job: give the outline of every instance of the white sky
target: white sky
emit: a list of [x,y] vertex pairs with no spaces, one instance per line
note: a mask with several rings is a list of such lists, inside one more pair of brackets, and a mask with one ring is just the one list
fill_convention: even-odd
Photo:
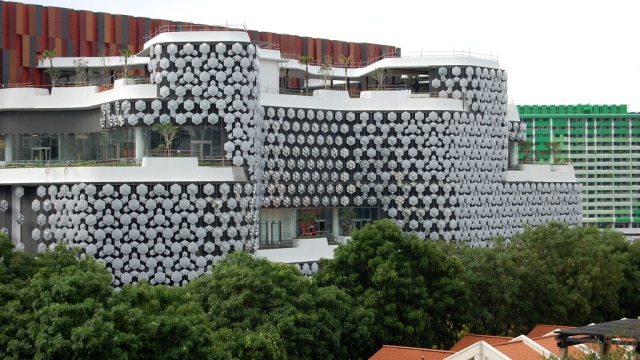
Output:
[[630,111],[640,112],[640,45],[638,41],[640,4],[632,0],[539,0],[535,1],[499,0],[398,0],[386,2],[335,0],[306,1],[296,0],[103,0],[25,0],[20,2],[162,19],[217,25],[244,25],[253,30],[339,40],[382,44],[400,47],[404,56],[430,51],[461,50],[498,56],[501,67],[509,73],[509,99],[517,104],[628,104]]

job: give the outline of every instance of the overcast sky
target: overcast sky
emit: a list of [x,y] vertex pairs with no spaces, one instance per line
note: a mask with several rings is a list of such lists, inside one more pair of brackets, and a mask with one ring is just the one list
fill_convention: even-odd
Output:
[[421,52],[461,50],[497,56],[503,69],[509,73],[509,100],[518,104],[628,104],[630,111],[640,112],[640,45],[638,41],[640,13],[638,3],[630,0],[539,0],[535,1],[497,0],[398,0],[386,2],[323,0],[319,1],[219,0],[26,0],[20,2],[146,17],[216,25],[246,25],[247,29],[347,41],[376,43],[401,47],[403,55],[414,55]]

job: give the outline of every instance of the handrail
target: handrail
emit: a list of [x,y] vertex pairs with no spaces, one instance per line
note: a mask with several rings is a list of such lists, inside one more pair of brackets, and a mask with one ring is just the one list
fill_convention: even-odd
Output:
[[[452,50],[447,50],[443,51],[424,51],[407,53],[403,51],[401,56],[395,51],[388,52],[380,55],[377,57],[363,61],[357,62],[351,61],[346,67],[348,68],[362,68],[384,59],[389,58],[414,58],[437,57],[466,57],[498,61],[498,56],[490,54],[475,53],[470,51]],[[282,59],[299,60],[302,54],[294,53],[281,53]],[[337,68],[345,68],[342,63],[336,62],[337,58],[333,58],[333,63],[328,65]],[[325,65],[321,59],[315,59],[308,65],[321,66]]]
[[202,31],[236,31],[239,29],[244,31],[248,31],[245,24],[239,25],[235,24],[217,25],[209,25],[187,24],[168,24],[166,25],[162,25],[151,31],[148,35],[144,36],[144,40],[147,41],[161,33],[170,32]]
[[[355,62],[352,60],[347,64],[346,68],[362,68],[374,63],[383,59],[390,58],[398,58],[397,53],[394,51],[382,54],[376,57],[365,61]],[[299,60],[302,54],[294,53],[281,53],[281,57],[284,59],[295,60]],[[308,65],[318,66],[322,66],[326,64],[321,59],[315,59]],[[329,65],[336,68],[340,68],[344,69],[345,66],[334,58],[332,64]]]
[[39,87],[41,86],[36,86],[31,82],[26,82],[24,83],[12,83],[0,84],[0,89],[5,88],[22,88],[35,87]]

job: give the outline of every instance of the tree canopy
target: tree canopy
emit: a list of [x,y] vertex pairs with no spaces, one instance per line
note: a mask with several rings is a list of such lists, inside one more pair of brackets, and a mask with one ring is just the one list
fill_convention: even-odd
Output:
[[0,234],[0,359],[295,359],[367,359],[384,344],[424,347],[449,348],[464,332],[516,336],[527,332],[538,323],[577,326],[627,317],[636,317],[640,311],[640,299],[637,294],[640,277],[640,244],[628,242],[618,232],[590,227],[571,227],[557,223],[530,228],[508,241],[496,238],[490,247],[478,248],[422,240],[404,232],[390,220],[381,220],[352,233],[352,241],[338,247],[333,260],[322,260],[321,269],[311,278],[306,277],[293,265],[271,262],[244,252],[231,253],[213,267],[210,275],[203,276],[182,287],[154,286],[144,282],[113,290],[111,275],[102,263],[62,245],[37,256],[15,250],[9,238]]
[[457,340],[457,332],[462,329],[469,308],[468,293],[462,278],[463,270],[457,258],[447,254],[434,242],[421,240],[414,235],[403,233],[400,227],[388,220],[381,220],[352,234],[352,239],[347,245],[341,246],[336,250],[334,259],[324,261],[316,279],[322,285],[334,285],[347,291],[356,301],[375,313],[375,323],[372,327],[374,351],[384,344],[398,344],[421,347],[449,347]]

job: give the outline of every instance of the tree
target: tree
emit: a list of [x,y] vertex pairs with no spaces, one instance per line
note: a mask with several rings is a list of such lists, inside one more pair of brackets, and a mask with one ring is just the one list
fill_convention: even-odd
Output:
[[566,325],[582,325],[594,322],[602,322],[631,315],[627,309],[620,308],[619,296],[622,286],[629,287],[638,286],[627,283],[635,278],[633,274],[637,275],[637,269],[625,279],[625,268],[632,266],[629,261],[629,245],[621,234],[611,230],[600,230],[594,227],[572,227],[552,221],[550,224],[527,229],[521,234],[515,236],[512,240],[513,245],[519,249],[528,249],[544,261],[544,265],[557,280],[562,290],[562,296],[565,301],[563,305],[567,318]]
[[340,225],[343,235],[349,236],[353,230],[354,226],[354,221],[356,214],[353,208],[349,207],[350,208],[344,208],[340,209],[340,217],[341,221]]
[[121,59],[123,70],[122,78],[128,78],[129,76],[130,61],[131,61],[133,57],[133,52],[132,54],[131,50],[124,48],[126,49],[123,49],[119,50],[119,52]]
[[38,57],[39,63],[43,64],[48,61],[49,65],[49,69],[46,69],[45,72],[49,77],[53,88],[54,87],[61,74],[60,68],[54,68],[52,63],[53,59],[58,55],[56,49],[50,50],[45,49]]
[[340,63],[343,65],[344,69],[345,75],[344,74],[345,80],[344,89],[347,90],[349,89],[349,81],[347,71],[351,60],[351,56],[349,55],[348,57],[343,54],[341,54],[339,58]]
[[152,126],[153,130],[158,132],[163,138],[165,142],[166,157],[171,157],[171,151],[173,142],[175,138],[179,133],[180,128],[168,122],[166,123],[157,123]]
[[277,359],[356,358],[355,354],[361,352],[370,339],[368,329],[373,321],[373,314],[356,305],[346,292],[333,286],[318,287],[312,279],[306,278],[294,265],[271,262],[265,259],[257,259],[245,252],[236,252],[228,255],[214,267],[210,276],[197,279],[185,286],[186,291],[199,298],[203,309],[211,315],[213,327],[225,340],[234,358],[264,358]]
[[[0,313],[9,313],[10,320],[3,324],[0,336],[0,353],[3,358],[45,358],[56,359],[69,358],[70,354],[82,354],[90,345],[78,341],[74,338],[76,331],[91,322],[100,313],[104,311],[106,303],[112,292],[111,284],[112,276],[103,265],[90,258],[80,259],[79,252],[60,244],[53,250],[38,255],[36,262],[37,272],[18,291],[17,299],[3,304]],[[77,358],[104,358],[100,356],[92,356],[73,355]]]
[[387,71],[384,69],[380,68],[376,68],[372,73],[372,75],[375,80],[377,84],[376,90],[381,90],[384,84],[387,75]]
[[304,211],[299,215],[298,220],[299,225],[300,225],[302,236],[308,236],[312,235],[311,230],[315,223],[316,219],[316,217],[314,213],[309,211]]
[[80,58],[79,59],[75,59],[74,58],[73,63],[76,68],[76,84],[85,84],[89,81],[89,76],[88,61]]
[[313,62],[314,60],[312,57],[304,55],[299,58],[299,63],[303,65],[305,65],[305,91],[306,95],[308,95],[309,81],[309,70],[308,68],[309,64]]
[[110,85],[111,83],[110,78],[111,80],[111,69],[109,65],[109,59],[106,54],[106,48],[99,53],[99,56],[101,64],[101,72],[104,80],[104,84],[106,85]]
[[351,242],[338,247],[332,260],[323,260],[321,269],[314,277],[321,286],[334,285],[344,290],[366,309],[375,313],[375,322],[371,328],[373,344],[367,356],[375,352],[384,344],[400,344],[404,346],[449,348],[457,339],[457,334],[467,320],[469,295],[463,281],[463,270],[458,259],[445,253],[437,243],[422,240],[413,235],[403,233],[399,227],[390,220],[384,219],[353,232]]
[[568,322],[564,306],[563,288],[545,265],[544,260],[528,248],[513,245],[502,240],[496,240],[490,247],[482,248],[463,247],[458,249],[462,264],[465,269],[465,283],[471,295],[472,306],[470,310],[472,315],[467,326],[469,333],[506,336],[517,336],[528,332],[537,324],[564,324]]
[[334,58],[329,55],[325,55],[323,64],[322,65],[319,72],[322,76],[324,89],[330,89],[330,87],[333,81],[333,69],[332,65],[333,63],[333,59]]
[[561,161],[558,155],[560,151],[560,143],[552,141],[551,141],[547,143],[546,142],[547,152],[549,155],[549,160],[551,164],[555,164]]
[[520,150],[519,152],[522,154],[522,162],[526,164],[531,163],[534,152],[534,143],[528,140],[526,140],[524,141],[519,142]]

